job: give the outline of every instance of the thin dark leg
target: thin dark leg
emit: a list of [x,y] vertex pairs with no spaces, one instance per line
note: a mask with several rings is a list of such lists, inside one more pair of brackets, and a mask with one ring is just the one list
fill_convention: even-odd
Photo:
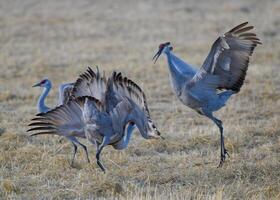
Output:
[[97,152],[96,154],[96,158],[98,166],[99,166],[104,173],[106,172],[104,171],[106,171],[104,166],[103,165],[100,161],[100,154],[104,146],[100,146],[100,147]]
[[219,128],[220,132],[220,136],[221,148],[221,157],[220,162],[218,167],[221,167],[225,161],[226,157],[227,154],[229,156],[228,152],[225,147],[224,140],[223,130],[222,121],[214,117],[213,116],[214,120],[214,121]]
[[90,163],[89,155],[88,154],[87,147],[84,145],[80,143],[80,144],[84,150],[86,154],[86,158],[88,163]]
[[221,167],[223,164],[226,158],[225,153],[224,141],[223,130],[222,123],[220,120],[216,123],[219,128],[220,132],[220,136],[221,150],[221,157],[220,162],[218,167]]
[[74,147],[73,155],[71,161],[71,166],[73,166],[75,157],[77,150],[77,146],[72,140],[72,143]]
[[97,146],[97,150],[96,157],[97,163],[98,165],[105,174],[105,170],[106,171],[104,166],[103,165],[100,161],[100,154],[102,150],[108,143],[109,139],[106,137],[104,137],[102,142],[101,144]]
[[218,127],[220,132],[220,137],[221,153],[220,162],[218,166],[219,167],[221,167],[225,161],[226,157],[227,154],[229,158],[229,156],[228,152],[225,147],[224,142],[223,130],[222,121],[216,118],[211,114],[213,113],[205,113],[205,115],[211,119]]
[[222,121],[219,120],[220,125],[221,124],[219,128],[220,129],[221,137],[221,143],[223,151],[222,150],[221,154],[224,159],[225,162],[226,156],[230,157],[228,152],[225,147],[224,140],[223,130]]
[[87,162],[90,163],[90,160],[88,154],[87,148],[84,144],[80,143],[75,137],[76,143],[77,143],[84,149],[86,156]]
[[86,154],[86,158],[88,162],[89,164],[90,162],[88,154],[87,147],[80,142],[78,141],[76,137],[68,137],[69,140],[73,143],[79,144],[84,150]]

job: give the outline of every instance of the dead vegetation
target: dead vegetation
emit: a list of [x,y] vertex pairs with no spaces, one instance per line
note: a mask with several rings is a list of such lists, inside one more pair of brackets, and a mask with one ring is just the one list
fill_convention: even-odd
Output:
[[[205,3],[194,1],[126,1],[39,1],[29,0],[27,1],[0,1],[0,112],[0,199],[176,199],[280,199],[280,193],[280,85],[279,66],[280,62],[279,33],[280,3],[276,1],[232,1],[212,0]],[[103,160],[109,171],[104,175],[95,163],[87,164],[80,149],[74,167],[70,168],[71,144],[57,137],[44,136],[35,138],[28,137],[26,125],[36,112],[36,101],[40,91],[30,86],[44,77],[50,78],[54,83],[54,89],[46,103],[55,106],[58,83],[75,80],[78,74],[90,66],[98,65],[109,74],[115,68],[140,84],[146,93],[152,116],[162,134],[166,137],[166,141],[148,141],[135,134],[127,150],[119,152],[109,147],[103,151]],[[166,64],[161,58],[157,65],[153,65],[151,59],[159,43],[169,41],[173,43],[176,53],[193,64],[200,65],[207,54],[214,39],[220,34],[243,21],[248,21],[254,25],[263,43],[253,56],[246,81],[240,93],[232,98],[226,107],[216,114],[224,121],[226,144],[231,156],[221,169],[216,168],[219,161],[219,134],[214,124],[185,107],[175,98],[170,89]],[[89,147],[92,162],[94,160],[94,147]]]

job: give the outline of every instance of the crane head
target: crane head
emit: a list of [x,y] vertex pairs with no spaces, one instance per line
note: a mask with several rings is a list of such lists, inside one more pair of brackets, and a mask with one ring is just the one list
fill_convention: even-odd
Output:
[[44,87],[51,86],[51,81],[47,79],[44,79],[42,80],[38,83],[33,85],[32,87]]
[[168,42],[165,42],[167,43],[161,43],[159,46],[158,52],[155,54],[152,60],[154,60],[154,62],[155,64],[157,60],[164,50],[166,47],[167,49],[172,51],[173,49],[174,48],[169,45],[172,43]]
[[153,139],[165,139],[158,130],[154,123],[153,123],[151,119],[148,119],[148,128],[147,132],[148,138]]

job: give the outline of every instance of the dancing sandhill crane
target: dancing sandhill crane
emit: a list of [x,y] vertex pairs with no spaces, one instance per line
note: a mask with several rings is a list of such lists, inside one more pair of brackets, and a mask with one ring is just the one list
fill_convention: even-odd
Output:
[[[107,85],[107,81],[104,72],[102,76],[99,71],[98,67],[96,67],[96,73],[89,67],[87,71],[81,75],[80,75],[79,79],[75,82],[74,87],[72,91],[72,96],[74,97],[91,96],[95,98],[104,104],[106,104],[106,109],[108,113],[113,108],[120,102],[116,98],[112,98],[108,95],[106,96]],[[148,119],[148,125],[153,129],[158,132],[156,127],[151,118],[147,103],[146,97],[144,93],[139,86],[130,80],[126,77],[122,77],[121,73],[115,73],[111,76],[116,78],[113,80],[120,83],[118,84],[123,84],[129,91],[132,86],[143,96],[143,103],[142,108],[145,112]],[[126,130],[124,137],[129,141],[131,135],[136,126],[134,123],[130,122]],[[122,143],[122,150],[127,147],[128,143]],[[120,150],[121,146],[118,147]],[[165,139],[162,137],[161,135],[162,139]]]
[[[45,113],[51,110],[50,108],[45,105],[45,100],[49,93],[52,87],[52,82],[48,79],[44,79],[32,87],[42,87],[43,91],[38,100],[37,105],[37,109],[39,113]],[[59,91],[58,106],[62,105],[67,103],[71,97],[71,92],[74,86],[74,83],[64,83],[66,84],[61,84],[59,87]],[[73,153],[71,161],[71,165],[73,166],[74,161],[78,146],[76,145],[79,145],[84,149],[87,161],[90,162],[88,155],[87,147],[79,141],[76,137],[72,136],[68,133],[66,133],[62,136],[64,136],[72,143],[73,147]],[[37,125],[39,124],[35,122],[30,124],[31,126],[33,125]],[[85,138],[85,136],[84,135],[80,135],[77,137]],[[34,136],[39,134],[34,134],[30,136]]]
[[235,27],[217,39],[214,43],[208,55],[202,65],[200,69],[197,70],[176,56],[171,52],[173,48],[170,46],[170,42],[165,43],[160,45],[157,54],[152,58],[156,61],[162,52],[166,54],[170,75],[171,84],[175,94],[183,104],[191,108],[210,119],[219,127],[220,135],[221,154],[219,166],[222,166],[226,158],[226,155],[229,156],[228,152],[224,144],[223,128],[222,121],[213,116],[213,112],[217,111],[223,107],[232,95],[238,93],[244,81],[249,63],[249,59],[257,45],[261,44],[255,33],[248,32],[254,28],[253,26],[248,26],[248,21]]
[[[32,129],[40,132],[36,133],[39,134],[46,132],[50,134],[55,134],[60,135],[65,133],[67,134],[71,133],[72,136],[77,136],[84,134],[90,142],[97,145],[96,159],[99,167],[105,172],[105,168],[100,161],[100,154],[103,148],[108,145],[112,145],[116,149],[121,150],[128,146],[132,131],[129,130],[129,124],[135,124],[144,138],[149,139],[161,137],[159,132],[151,121],[147,114],[148,110],[145,95],[137,84],[125,77],[122,77],[121,73],[113,73],[111,77],[106,81],[104,97],[104,101],[102,102],[92,96],[88,96],[76,97],[70,100],[69,102],[46,113],[42,113],[35,119],[36,123]],[[91,82],[89,74],[95,76],[93,72],[90,68],[90,72],[85,75],[84,78]],[[97,82],[95,78],[93,82]],[[78,90],[75,89],[78,95]],[[82,88],[87,89],[87,87]]]

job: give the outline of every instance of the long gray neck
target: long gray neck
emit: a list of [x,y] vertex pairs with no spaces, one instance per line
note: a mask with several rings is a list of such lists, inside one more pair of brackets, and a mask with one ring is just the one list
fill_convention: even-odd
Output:
[[132,135],[134,128],[135,130],[136,125],[134,124],[129,123],[129,124],[126,131],[128,132],[126,133],[123,140],[126,146],[127,146],[129,142]]
[[114,146],[116,149],[121,150],[127,148],[127,147],[129,143],[134,129],[135,129],[136,125],[131,123],[129,123],[126,129],[126,131],[124,137],[122,137],[122,139],[116,144]]
[[[147,138],[147,132],[144,121],[146,116],[145,115],[144,111],[138,107],[135,103],[131,102],[130,103],[134,104],[130,107],[133,108],[128,112],[130,113],[125,112],[121,112],[121,109],[118,113],[118,117],[117,119],[113,119],[113,125],[115,134],[116,133],[124,133],[123,136],[122,141],[128,144],[129,141],[133,130],[135,126],[135,124],[141,134],[144,138]],[[125,132],[123,125],[127,126],[125,125],[129,124],[127,130],[126,134]],[[134,124],[133,126],[131,125]]]
[[145,127],[146,123],[144,121],[146,116],[145,115],[143,111],[139,111],[138,109],[134,109],[135,113],[134,115],[133,113],[133,117],[132,115],[131,121],[134,122],[140,133],[144,138],[147,138],[148,137],[147,132],[147,127]]
[[137,119],[134,120],[136,126],[143,138],[144,137],[146,140],[148,138],[148,134],[146,129],[144,123],[140,121],[141,119],[140,117],[139,120]]
[[178,94],[180,93],[182,88],[184,84],[185,83],[183,74],[180,71],[176,65],[176,60],[173,58],[175,58],[173,54],[170,53],[172,52],[166,52],[167,59],[169,71],[170,73],[170,79],[173,90],[176,94]]
[[165,53],[167,57],[168,65],[170,73],[171,84],[172,84],[174,91],[176,94],[180,93],[181,90],[187,81],[191,79],[194,76],[196,72],[192,66],[186,63],[182,60],[176,56],[171,52],[170,51],[166,51]]
[[44,87],[44,89],[38,100],[37,105],[38,112],[46,112],[50,109],[45,105],[45,100],[48,94],[51,89],[51,86],[47,86],[49,87]]

